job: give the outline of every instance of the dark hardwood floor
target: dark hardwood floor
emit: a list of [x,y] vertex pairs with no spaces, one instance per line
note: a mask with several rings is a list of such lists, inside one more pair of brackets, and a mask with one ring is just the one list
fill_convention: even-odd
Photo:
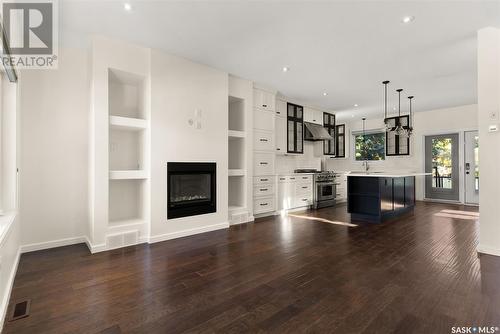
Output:
[[[396,220],[377,225],[344,226],[297,217],[275,217],[232,228],[149,245],[143,245],[91,255],[85,245],[70,246],[22,255],[11,299],[32,298],[31,316],[5,324],[4,333],[235,333],[248,332],[303,333],[451,333],[451,326],[500,326],[500,258],[485,255],[478,257],[476,250],[478,233],[477,208],[418,202],[414,213]],[[350,222],[345,205],[304,213],[339,222]]]

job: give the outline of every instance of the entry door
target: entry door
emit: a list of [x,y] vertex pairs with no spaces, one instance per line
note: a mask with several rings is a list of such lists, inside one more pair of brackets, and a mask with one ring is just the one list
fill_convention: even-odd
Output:
[[477,131],[469,131],[465,133],[465,202],[472,204],[479,204],[479,137]]
[[432,175],[426,176],[426,185],[425,190],[426,198],[444,200],[459,201],[459,162],[458,158],[459,146],[459,134],[451,134],[428,136],[425,137],[425,169],[427,173],[432,173]]

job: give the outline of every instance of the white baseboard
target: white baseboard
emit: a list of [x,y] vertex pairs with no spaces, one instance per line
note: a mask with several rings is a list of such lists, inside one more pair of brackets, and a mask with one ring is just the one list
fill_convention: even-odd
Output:
[[56,240],[38,243],[34,243],[21,246],[21,253],[24,253],[36,251],[43,250],[51,248],[66,246],[81,243],[87,243],[87,239],[85,236],[77,237]]
[[89,237],[85,237],[85,242],[89,250],[92,254],[104,251],[108,250],[107,249],[106,244],[100,244],[96,245],[92,244],[88,238]]
[[149,243],[153,243],[184,237],[202,233],[223,229],[229,228],[229,222],[225,222],[223,223],[215,224],[198,228],[189,229],[177,232],[170,233],[159,235],[149,237]]
[[491,255],[496,256],[500,256],[500,249],[486,246],[478,245],[477,250],[479,253]]
[[14,265],[9,275],[7,284],[7,288],[6,292],[1,301],[0,310],[1,314],[0,325],[0,333],[3,329],[3,327],[7,313],[8,308],[14,281],[20,259],[21,253],[21,248],[19,247],[16,257]]

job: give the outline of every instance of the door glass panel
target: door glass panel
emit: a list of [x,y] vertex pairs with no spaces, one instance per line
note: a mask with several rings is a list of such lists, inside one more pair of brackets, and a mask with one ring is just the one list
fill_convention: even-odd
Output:
[[338,150],[337,155],[340,156],[344,156],[344,138],[343,136],[339,136],[338,139]]
[[302,142],[303,134],[303,128],[301,123],[297,123],[297,150],[298,152],[302,152],[302,146],[303,140]]
[[432,151],[432,188],[453,189],[452,171],[453,173],[452,148],[452,138],[433,138],[431,147]]
[[295,116],[294,113],[294,106],[292,105],[288,105],[288,115],[289,117],[293,117]]
[[474,185],[475,183],[475,191],[479,191],[479,138],[480,137],[476,136],[474,138],[474,154],[475,168],[474,172],[475,180]]
[[295,151],[294,138],[294,122],[292,121],[288,121],[288,137],[287,135],[288,141],[288,150],[291,151]]
[[302,119],[303,117],[303,111],[302,107],[297,107],[296,112],[296,117]]

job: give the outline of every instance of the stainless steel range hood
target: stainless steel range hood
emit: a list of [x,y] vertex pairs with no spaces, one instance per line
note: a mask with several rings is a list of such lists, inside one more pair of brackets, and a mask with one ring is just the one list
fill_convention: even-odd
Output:
[[333,138],[329,135],[327,131],[323,126],[313,123],[308,122],[304,122],[305,130],[304,136],[304,140],[312,141],[329,140],[333,140]]

